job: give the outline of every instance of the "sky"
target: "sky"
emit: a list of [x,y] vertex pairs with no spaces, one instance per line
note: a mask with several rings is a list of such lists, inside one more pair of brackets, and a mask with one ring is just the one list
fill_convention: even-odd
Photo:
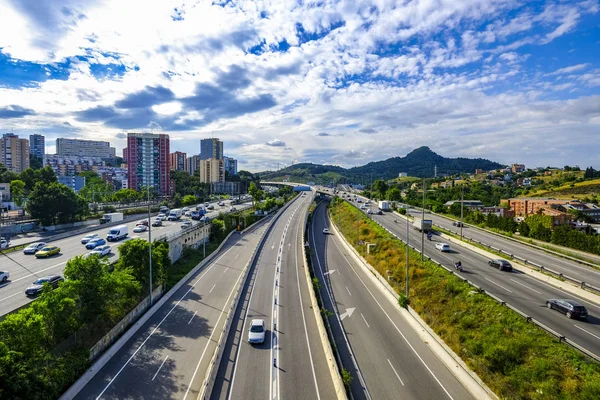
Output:
[[600,167],[600,5],[598,0],[570,1],[458,0],[238,0],[191,1],[145,0],[0,0],[0,130],[26,137],[34,133],[46,135],[47,153],[54,153],[55,138],[62,137],[110,141],[120,155],[128,132],[169,133],[172,150],[198,155],[202,138],[217,137],[224,141],[224,153],[239,160],[238,168],[256,172],[306,162],[352,167],[408,153],[423,145],[446,157],[482,157],[505,164],[524,163],[527,167],[572,165]]

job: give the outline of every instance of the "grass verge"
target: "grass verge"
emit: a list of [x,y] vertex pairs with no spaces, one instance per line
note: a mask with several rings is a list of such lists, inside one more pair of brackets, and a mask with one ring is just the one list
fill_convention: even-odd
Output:
[[[501,398],[512,399],[600,399],[600,364],[588,359],[575,350],[561,343],[515,313],[483,294],[474,293],[471,286],[428,260],[422,261],[416,252],[411,251],[409,255],[410,304],[421,317],[470,368]],[[331,218],[351,245],[383,276],[390,269],[393,279],[390,283],[397,293],[404,293],[405,245],[346,202],[334,201],[329,210]],[[357,245],[357,232],[361,242],[377,243],[368,254],[364,245]]]

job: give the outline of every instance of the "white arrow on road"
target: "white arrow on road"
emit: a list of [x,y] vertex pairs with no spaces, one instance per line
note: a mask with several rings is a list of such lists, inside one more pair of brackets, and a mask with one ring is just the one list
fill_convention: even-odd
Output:
[[336,269],[332,270],[331,270],[324,273],[325,276],[333,273],[337,271]]
[[340,316],[341,320],[343,320],[347,317],[351,317],[351,316],[355,310],[355,308],[347,308],[345,313],[341,314]]
[[275,246],[275,242],[273,242],[271,248],[273,250]]

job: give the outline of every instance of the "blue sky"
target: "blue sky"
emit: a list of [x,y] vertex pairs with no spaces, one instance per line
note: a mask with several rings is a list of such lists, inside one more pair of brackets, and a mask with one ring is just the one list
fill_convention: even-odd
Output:
[[171,149],[196,154],[199,150],[199,139],[215,135],[225,141],[225,153],[244,161],[239,168],[260,171],[295,162],[311,162],[349,167],[404,154],[425,144],[444,157],[482,157],[505,163],[521,162],[529,166],[600,165],[600,6],[598,1],[432,0],[393,1],[379,0],[323,0],[318,2],[275,0],[201,1],[83,0],[6,0],[0,3],[0,128],[24,135],[43,133],[51,153],[55,137],[106,139],[119,149],[125,145],[124,131],[167,132],[171,137]]

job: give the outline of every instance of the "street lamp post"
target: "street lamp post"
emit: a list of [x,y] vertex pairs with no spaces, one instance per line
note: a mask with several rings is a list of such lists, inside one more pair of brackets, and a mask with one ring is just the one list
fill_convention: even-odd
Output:
[[406,280],[405,289],[406,291],[405,296],[408,297],[409,295],[409,220],[408,215],[409,210],[407,207],[405,217],[406,215],[406,261],[405,282]]
[[462,191],[461,192],[461,208],[460,227],[460,239],[462,242],[463,238],[463,218],[464,198],[464,182],[461,186]]
[[152,246],[151,229],[152,223],[151,225],[150,200],[150,178],[147,183],[147,190],[148,212],[148,230],[149,252],[149,281],[150,303],[151,307],[153,303],[153,296],[152,273]]
[[421,245],[421,259],[423,262],[424,258],[424,241],[425,233],[423,227],[424,220],[425,216],[425,179],[423,179],[423,195],[422,210],[421,231],[422,236]]

